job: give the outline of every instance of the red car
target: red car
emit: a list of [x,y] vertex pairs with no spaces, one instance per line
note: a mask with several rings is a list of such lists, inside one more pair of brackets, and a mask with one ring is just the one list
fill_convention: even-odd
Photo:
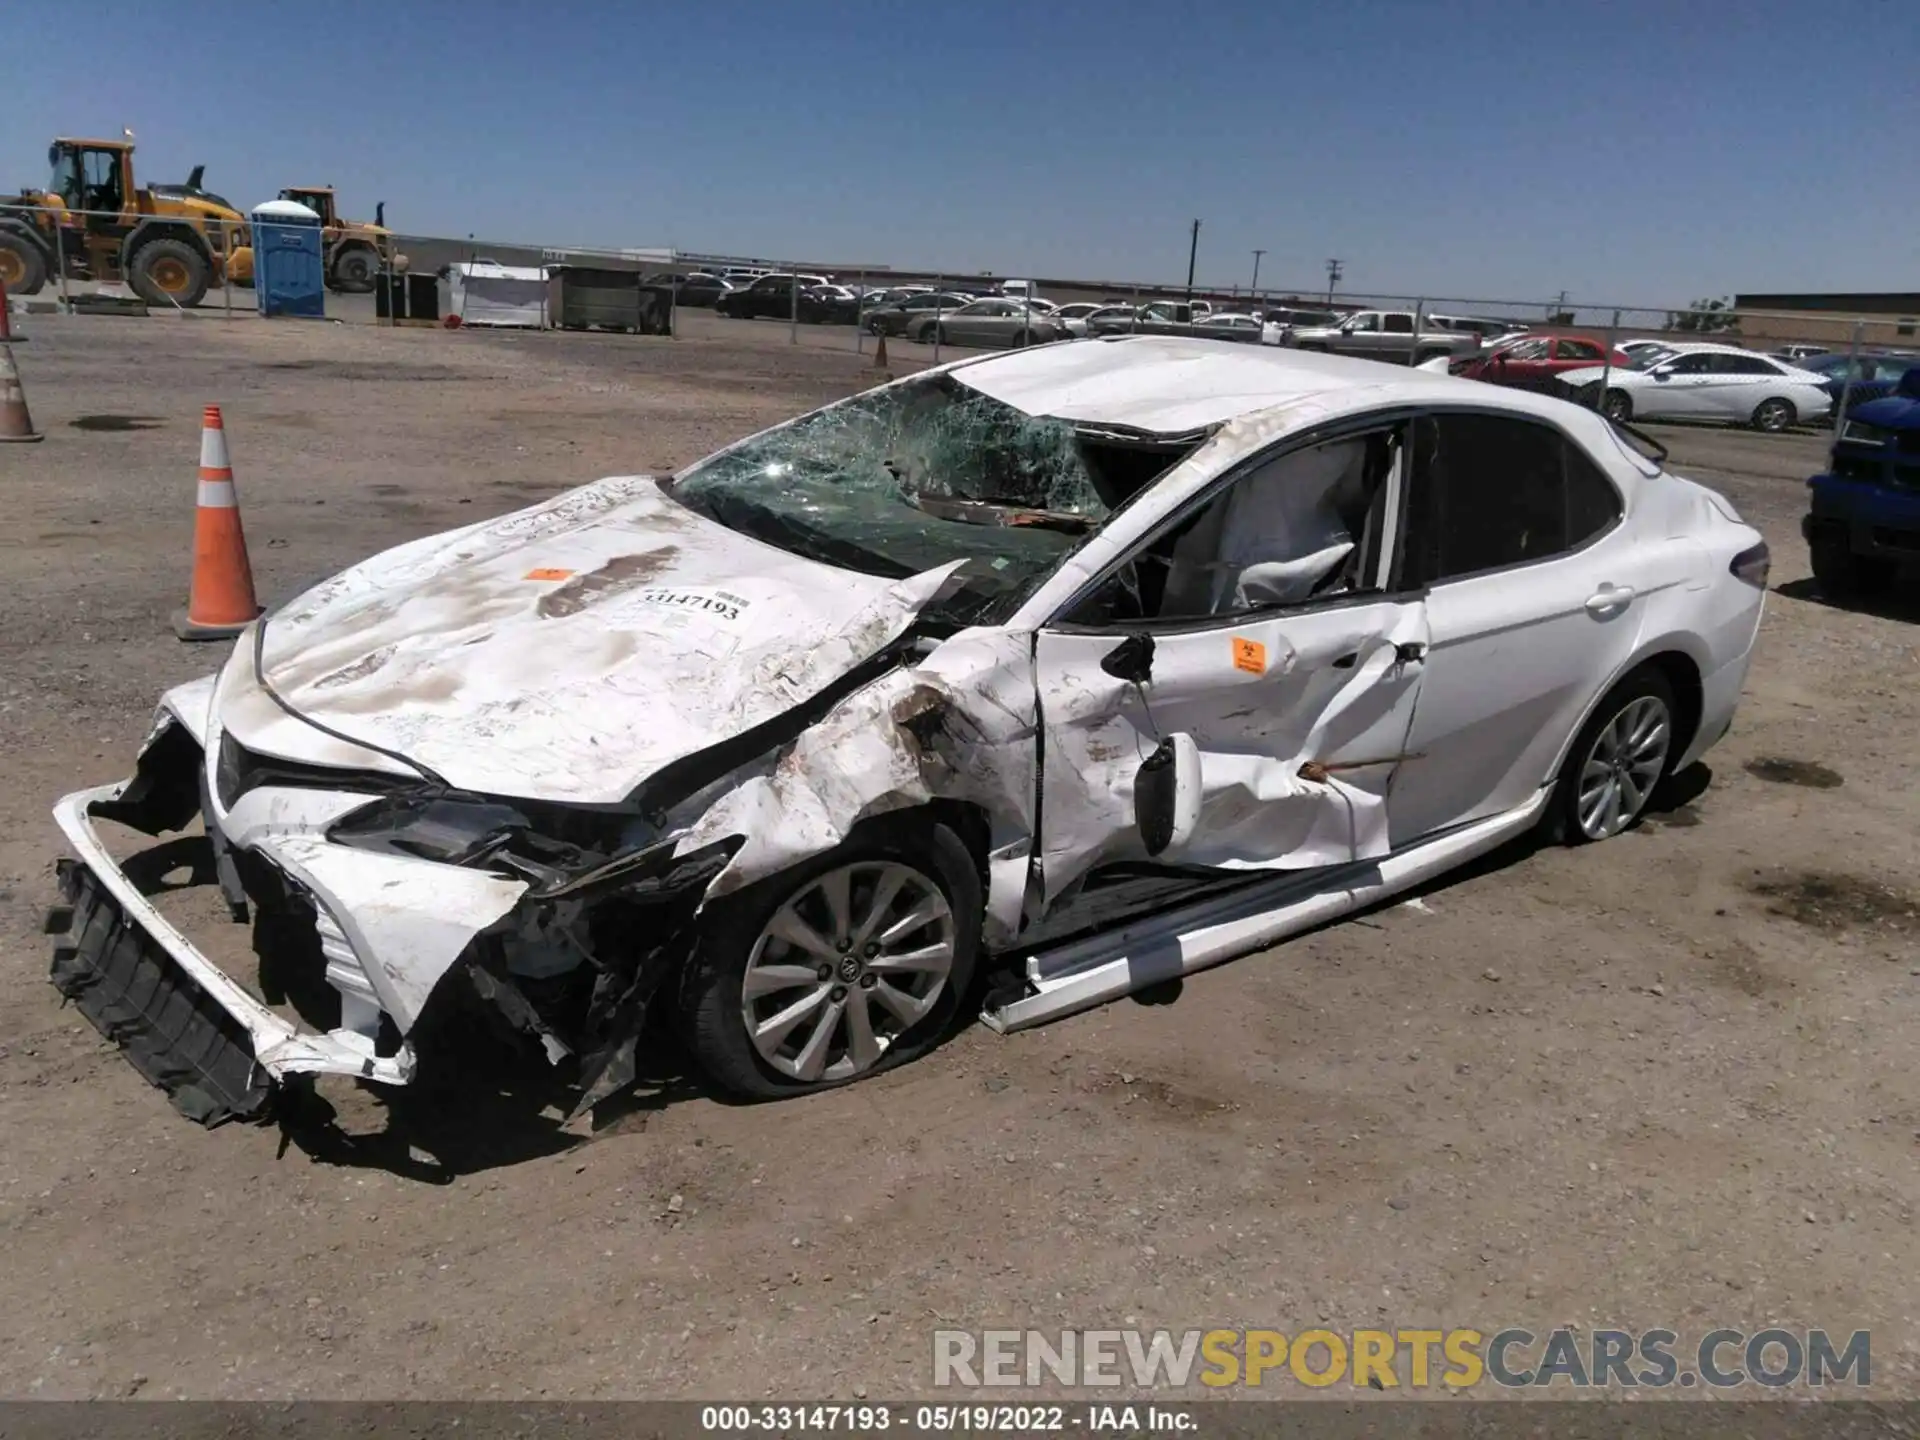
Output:
[[[1491,383],[1544,392],[1555,392],[1557,376],[1562,372],[1602,364],[1607,348],[1603,339],[1585,334],[1530,335],[1498,348],[1457,360],[1449,366],[1450,373]],[[1621,368],[1634,368],[1630,357],[1615,349],[1611,364]]]

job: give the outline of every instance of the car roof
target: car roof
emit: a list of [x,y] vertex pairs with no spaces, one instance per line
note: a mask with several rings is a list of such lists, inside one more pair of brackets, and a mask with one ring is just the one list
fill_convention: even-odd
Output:
[[1716,342],[1679,342],[1669,346],[1680,353],[1710,353],[1733,354],[1773,359],[1778,357],[1767,356],[1762,352],[1745,347]]
[[1311,351],[1256,346],[1199,337],[1125,335],[1038,347],[958,362],[953,368],[966,385],[1027,412],[1088,424],[1121,426],[1162,434],[1185,434],[1310,397],[1368,392],[1372,403],[1446,398],[1537,413],[1584,412],[1562,402],[1443,375]]

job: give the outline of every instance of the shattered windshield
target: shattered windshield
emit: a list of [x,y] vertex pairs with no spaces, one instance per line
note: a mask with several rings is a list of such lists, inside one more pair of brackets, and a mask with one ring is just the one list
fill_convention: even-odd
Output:
[[[1151,477],[1138,465],[1105,465],[1068,422],[1027,414],[940,374],[871,393],[820,411],[698,463],[674,479],[672,496],[712,520],[789,551],[864,573],[898,579],[960,560],[970,620],[1010,611],[1054,566],[1107,518],[1112,508]],[[1178,455],[1156,450],[1149,463],[1155,475]]]

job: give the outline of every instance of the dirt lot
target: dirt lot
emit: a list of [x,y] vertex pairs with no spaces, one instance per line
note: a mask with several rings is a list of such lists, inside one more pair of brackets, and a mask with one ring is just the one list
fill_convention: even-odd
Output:
[[166,617],[185,597],[199,406],[223,402],[258,580],[268,599],[389,544],[522,505],[593,476],[680,465],[731,437],[869,383],[842,330],[788,347],[784,328],[702,318],[678,342],[160,320],[35,320],[19,358],[44,445],[0,448],[6,787],[0,795],[0,1393],[19,1396],[901,1396],[926,1390],[935,1326],[1510,1325],[1872,1328],[1876,1393],[1916,1389],[1914,1173],[1920,1153],[1920,1052],[1914,615],[1849,613],[1811,599],[1796,521],[1820,439],[1667,429],[1676,468],[1721,487],[1770,538],[1777,582],[1745,706],[1700,792],[1623,839],[1579,851],[1514,849],[1423,897],[1188,980],[1176,1004],[1121,1004],[1009,1039],[975,1027],[920,1065],[815,1101],[743,1108],[667,1083],[577,1136],[507,1082],[385,1096],[334,1083],[288,1127],[199,1129],[176,1115],[49,987],[40,926],[59,842],[46,810],[62,791],[123,775],[161,689],[212,668],[220,653],[175,642]]

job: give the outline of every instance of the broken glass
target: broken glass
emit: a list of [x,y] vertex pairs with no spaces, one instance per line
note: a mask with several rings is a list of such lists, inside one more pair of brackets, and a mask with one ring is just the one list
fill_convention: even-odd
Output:
[[669,493],[707,518],[795,553],[872,574],[898,579],[958,560],[966,562],[961,577],[979,593],[1016,602],[1108,515],[1072,424],[1033,416],[970,389],[946,374],[876,392],[808,415],[695,465],[674,480]]

